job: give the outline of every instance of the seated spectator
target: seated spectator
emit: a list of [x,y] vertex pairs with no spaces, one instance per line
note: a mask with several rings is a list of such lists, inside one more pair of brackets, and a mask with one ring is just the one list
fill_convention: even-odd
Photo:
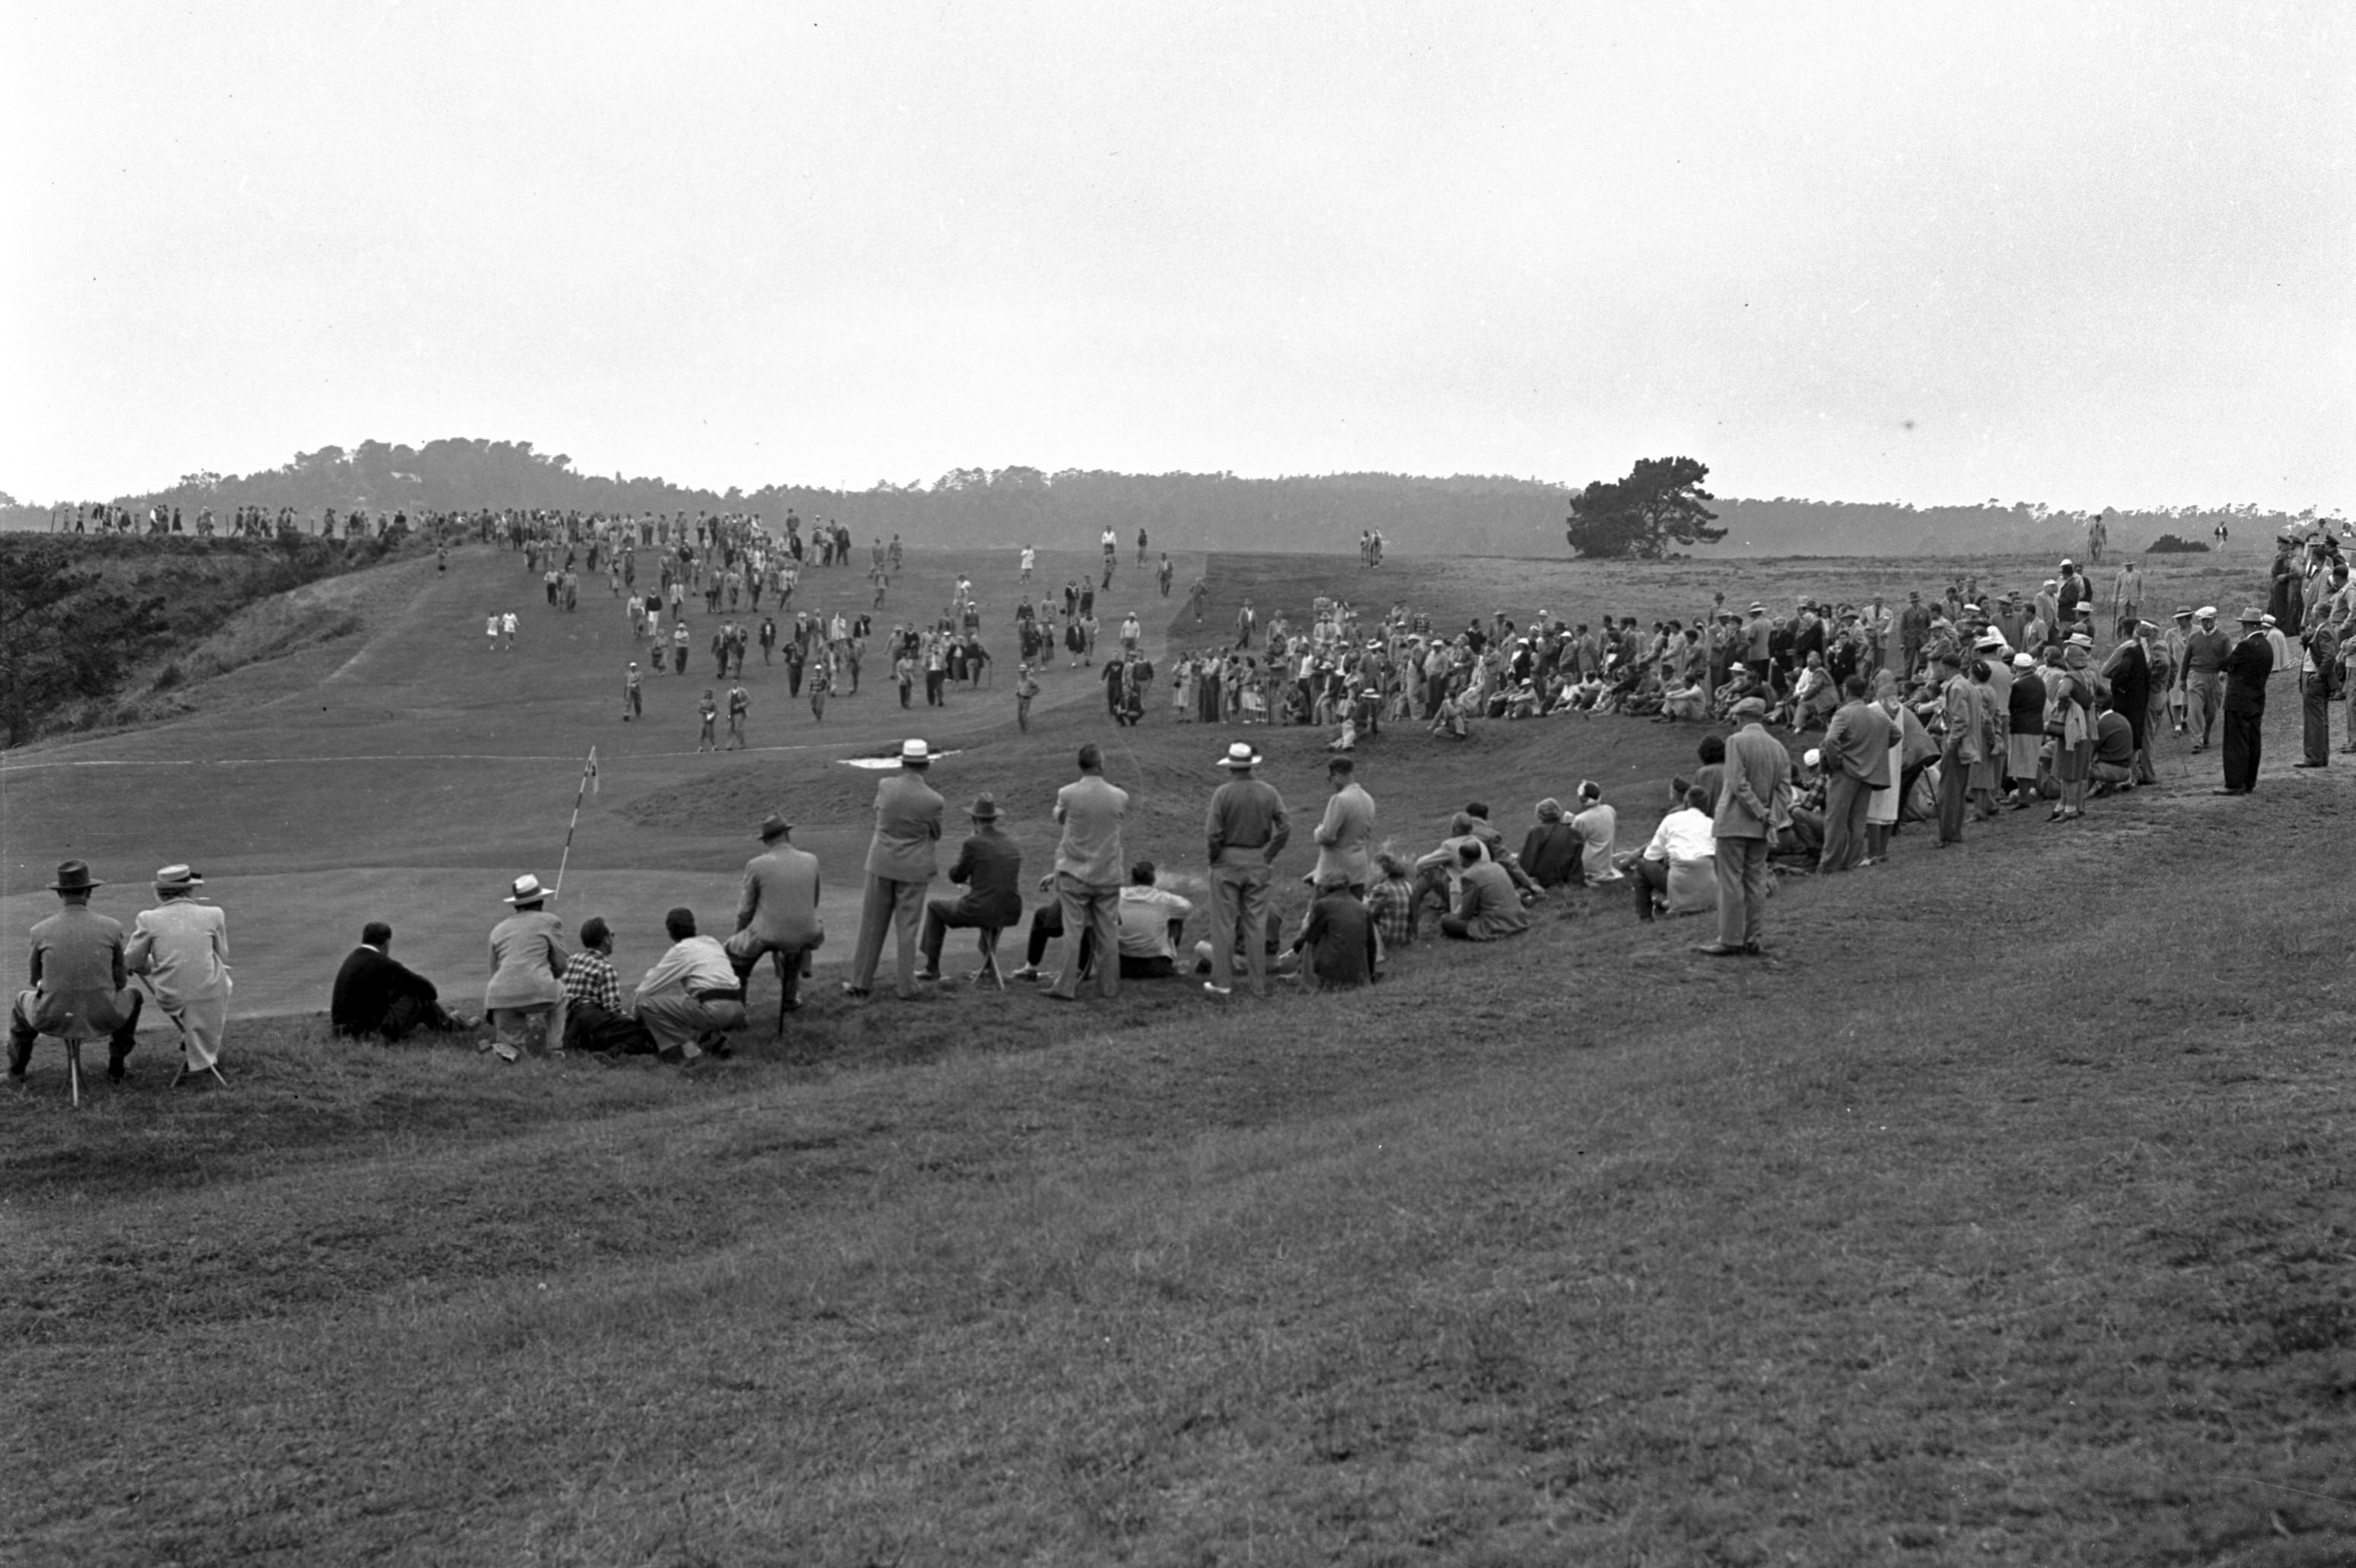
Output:
[[2106,708],[2096,720],[2096,738],[2090,775],[2095,786],[2091,793],[2098,797],[2135,787],[2134,768],[2136,750],[2131,724],[2125,715]]
[[1678,807],[1665,816],[1644,850],[1632,861],[1633,881],[1640,920],[1652,921],[1658,907],[1675,914],[1710,912],[1717,910],[1716,850],[1708,793],[1698,786],[1688,786]]
[[1698,678],[1668,686],[1663,692],[1661,720],[1665,720],[1698,721],[1708,718],[1710,693]]
[[615,947],[607,921],[594,915],[583,923],[578,932],[580,950],[573,955],[562,981],[567,998],[565,1046],[570,1050],[626,1055],[653,1053],[658,1047],[648,1030],[623,1008],[618,978],[611,962]]
[[45,1033],[59,1039],[110,1037],[108,1078],[119,1083],[126,1076],[125,1058],[135,1046],[135,1029],[144,1000],[140,991],[128,986],[127,940],[120,922],[88,909],[91,892],[105,884],[92,878],[86,861],[62,861],[49,891],[58,893],[62,908],[32,927],[29,987],[16,996],[11,1011],[7,1073],[12,1081],[22,1082],[37,1036]]
[[1526,874],[1541,889],[1583,884],[1583,839],[1565,819],[1559,802],[1550,798],[1539,802],[1536,809],[1537,821],[1526,836],[1518,858]]
[[1177,945],[1193,906],[1185,897],[1156,886],[1157,869],[1151,860],[1141,860],[1130,867],[1130,882],[1119,891],[1118,944],[1121,979],[1165,978],[1175,976]]
[[791,825],[777,812],[769,813],[758,830],[764,851],[748,861],[742,875],[734,933],[724,944],[741,987],[766,954],[778,954],[784,1012],[798,1009],[798,981],[809,973],[812,953],[825,942],[825,930],[817,912],[821,890],[818,858],[790,844]]
[[1315,898],[1305,914],[1300,934],[1291,945],[1295,954],[1305,954],[1301,971],[1306,989],[1353,988],[1373,983],[1379,955],[1376,929],[1365,904],[1351,892],[1345,872],[1330,869],[1318,881]]
[[744,990],[720,941],[698,934],[693,912],[682,907],[669,911],[664,924],[673,944],[643,976],[634,997],[635,1017],[653,1037],[659,1055],[667,1061],[690,1061],[707,1052],[723,1057],[729,1053],[723,1031],[744,1027]]
[[1725,736],[1711,733],[1703,737],[1697,746],[1697,759],[1701,764],[1690,781],[1690,785],[1704,790],[1708,797],[1704,809],[1714,814],[1723,785],[1727,748]]
[[920,942],[923,961],[918,980],[938,980],[941,951],[948,929],[1003,930],[1019,923],[1023,901],[1020,891],[1021,850],[997,827],[999,814],[992,796],[985,792],[967,810],[974,830],[964,842],[948,875],[950,882],[967,887],[965,894],[958,900],[934,900],[927,901]]
[[[1281,916],[1272,905],[1267,914],[1262,933],[1267,971],[1273,975],[1290,974],[1299,961],[1285,941]],[[1238,919],[1230,955],[1230,969],[1246,964],[1246,926]],[[1211,972],[1212,944],[1207,939],[1195,942],[1193,949],[1195,959],[1194,973],[1202,976]]]
[[1460,847],[1460,895],[1456,912],[1440,921],[1443,935],[1459,940],[1490,941],[1522,933],[1528,929],[1529,917],[1503,867],[1489,859],[1476,843]]
[[434,1032],[463,1032],[475,1027],[472,1021],[441,1008],[434,983],[389,956],[393,932],[387,923],[373,921],[365,923],[359,944],[339,967],[331,993],[330,1021],[332,1032],[344,1037],[376,1037],[395,1043],[418,1029]]
[[1592,780],[1582,781],[1577,789],[1580,809],[1570,818],[1570,826],[1581,839],[1584,880],[1591,884],[1620,880],[1622,874],[1615,865],[1613,853],[1616,838],[1616,809],[1603,802],[1601,786]]
[[502,1060],[513,1063],[525,1050],[536,1054],[562,1048],[564,1003],[561,979],[569,960],[557,918],[544,909],[548,891],[530,873],[515,879],[507,901],[514,912],[491,930],[489,945],[494,972],[485,992],[485,1017],[495,1031],[488,1047]]
[[1416,931],[1413,918],[1414,889],[1408,879],[1407,867],[1398,855],[1387,848],[1377,851],[1372,859],[1377,875],[1367,890],[1366,907],[1383,948],[1387,951],[1411,944]]

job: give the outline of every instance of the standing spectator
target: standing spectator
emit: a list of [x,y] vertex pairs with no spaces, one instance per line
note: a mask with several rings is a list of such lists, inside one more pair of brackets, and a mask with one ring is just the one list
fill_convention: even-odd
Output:
[[899,772],[880,781],[874,801],[875,827],[865,864],[866,882],[860,932],[850,978],[843,983],[845,994],[862,999],[871,994],[887,926],[896,932],[897,965],[895,993],[902,1000],[915,998],[917,946],[925,891],[935,874],[944,801],[926,782],[932,755],[923,739],[910,739],[902,745]]
[[1066,939],[1065,961],[1046,995],[1057,1000],[1075,1001],[1083,969],[1082,939],[1085,933],[1096,957],[1099,994],[1108,1001],[1118,996],[1119,973],[1118,961],[1119,905],[1123,858],[1121,833],[1130,795],[1103,778],[1101,751],[1093,742],[1081,746],[1076,759],[1081,776],[1058,791],[1054,816],[1063,827],[1053,878]]
[[1767,704],[1758,698],[1745,698],[1736,704],[1731,716],[1742,727],[1729,740],[1725,780],[1712,824],[1719,891],[1719,940],[1697,949],[1709,955],[1723,956],[1762,954],[1761,933],[1768,889],[1767,856],[1781,798],[1789,787],[1793,769],[1789,752],[1762,728]]
[[1323,817],[1312,836],[1319,847],[1318,860],[1311,880],[1321,887],[1328,872],[1339,872],[1353,897],[1364,898],[1369,880],[1369,853],[1376,828],[1376,805],[1367,792],[1355,781],[1355,762],[1347,756],[1336,756],[1326,763],[1331,792]]
[[[1213,792],[1206,824],[1211,912],[1212,976],[1204,987],[1211,996],[1232,996],[1232,957],[1238,923],[1246,933],[1259,933],[1268,919],[1272,866],[1289,839],[1290,823],[1281,796],[1274,787],[1253,776],[1252,770],[1263,760],[1248,742],[1233,742],[1218,764],[1229,771],[1229,780]],[[1268,993],[1266,957],[1259,942],[1246,942],[1247,961],[1253,994],[1265,999]]]

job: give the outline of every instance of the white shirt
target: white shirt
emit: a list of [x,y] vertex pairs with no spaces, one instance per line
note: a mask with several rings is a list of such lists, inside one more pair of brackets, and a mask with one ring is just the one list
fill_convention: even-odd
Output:
[[1715,859],[1715,845],[1712,818],[1707,812],[1688,806],[1673,811],[1663,819],[1643,854],[1645,859],[1676,863]]
[[1183,918],[1192,911],[1191,901],[1181,895],[1160,888],[1131,884],[1119,890],[1118,949],[1122,956],[1140,958],[1175,957],[1169,937],[1169,922]]

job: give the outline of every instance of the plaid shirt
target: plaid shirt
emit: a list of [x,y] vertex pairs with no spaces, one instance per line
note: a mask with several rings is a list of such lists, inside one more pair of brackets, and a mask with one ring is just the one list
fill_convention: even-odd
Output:
[[624,1012],[617,976],[610,963],[600,953],[583,951],[572,956],[561,983],[569,1002],[596,1004],[616,1014]]
[[1366,908],[1386,949],[1406,946],[1410,939],[1411,885],[1403,878],[1387,877],[1375,882],[1369,889],[1365,899]]

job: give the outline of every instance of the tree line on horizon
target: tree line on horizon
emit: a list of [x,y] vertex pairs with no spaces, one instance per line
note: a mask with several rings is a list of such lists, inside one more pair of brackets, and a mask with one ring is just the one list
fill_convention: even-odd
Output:
[[[1499,475],[1421,476],[1371,472],[1251,479],[1229,473],[1148,475],[1019,466],[953,469],[930,483],[881,481],[861,491],[776,483],[750,491],[683,485],[658,477],[592,475],[526,442],[448,437],[415,446],[374,441],[299,453],[282,466],[241,476],[200,472],[147,494],[96,498],[142,513],[154,505],[224,516],[236,506],[288,507],[312,519],[323,509],[426,512],[512,507],[630,513],[753,512],[776,527],[787,513],[839,519],[858,539],[898,534],[911,547],[1093,547],[1102,528],[1112,527],[1127,545],[1141,527],[1157,546],[1187,550],[1336,552],[1354,547],[1362,530],[1379,529],[1388,553],[1566,557],[1565,527],[1578,498],[1597,487]],[[1780,496],[1712,498],[1715,541],[1691,545],[1713,555],[1979,554],[2069,548],[2083,540],[2087,513],[2026,502],[1920,507],[1901,502],[1841,502]],[[2246,504],[2108,510],[2113,549],[2138,549],[2165,532],[2204,542],[2222,520],[2239,542],[2273,535],[2296,517]],[[49,508],[0,500],[8,528],[46,528]]]

